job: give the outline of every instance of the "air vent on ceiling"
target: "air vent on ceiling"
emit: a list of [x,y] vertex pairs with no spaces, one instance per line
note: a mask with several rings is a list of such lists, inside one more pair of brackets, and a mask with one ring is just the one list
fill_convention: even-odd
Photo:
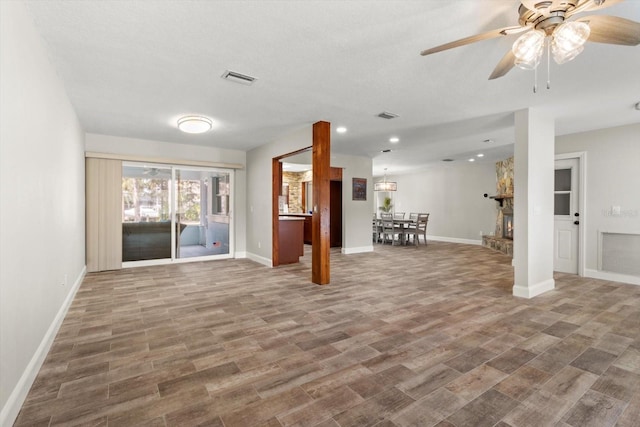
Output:
[[446,158],[441,160],[444,162],[452,162],[455,160],[448,158]]
[[257,78],[247,75],[232,71],[226,70],[221,77],[224,79],[238,83],[246,85],[252,85]]
[[378,117],[386,119],[391,119],[399,117],[399,115],[397,114],[385,111],[383,111],[377,115]]
[[388,153],[393,151],[390,149],[384,149],[380,151],[383,153]]

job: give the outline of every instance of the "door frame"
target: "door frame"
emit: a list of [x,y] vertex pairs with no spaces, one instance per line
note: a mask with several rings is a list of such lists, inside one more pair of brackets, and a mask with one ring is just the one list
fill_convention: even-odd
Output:
[[587,219],[586,210],[586,198],[587,190],[586,186],[587,158],[587,152],[573,152],[569,153],[555,154],[554,165],[556,160],[561,160],[576,159],[578,162],[578,195],[579,199],[578,206],[580,226],[578,228],[578,275],[582,277],[584,276],[585,268],[585,246]]

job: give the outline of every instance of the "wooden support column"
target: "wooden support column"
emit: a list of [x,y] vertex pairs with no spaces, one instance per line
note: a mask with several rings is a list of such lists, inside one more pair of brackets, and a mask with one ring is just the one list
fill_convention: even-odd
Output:
[[273,158],[272,161],[272,234],[272,266],[275,267],[280,265],[279,258],[279,198],[278,198],[282,191],[282,164],[279,158]]
[[313,158],[312,162],[313,170],[313,203],[312,226],[312,282],[321,285],[330,284],[330,123],[321,121],[313,124]]

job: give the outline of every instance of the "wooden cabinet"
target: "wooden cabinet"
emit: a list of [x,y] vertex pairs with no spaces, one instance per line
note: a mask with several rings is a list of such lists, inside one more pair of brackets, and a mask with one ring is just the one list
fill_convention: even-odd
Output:
[[304,218],[298,217],[281,216],[279,219],[279,264],[290,264],[299,262],[299,257],[304,255]]

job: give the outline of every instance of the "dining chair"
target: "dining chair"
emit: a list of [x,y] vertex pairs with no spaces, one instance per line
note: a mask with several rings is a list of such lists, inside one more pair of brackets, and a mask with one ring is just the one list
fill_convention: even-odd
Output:
[[419,236],[422,235],[424,240],[425,245],[427,245],[427,241],[426,234],[428,221],[430,213],[419,213],[416,221],[415,232],[414,236],[415,242],[414,242],[417,246],[419,243]]
[[393,215],[393,219],[404,219],[405,215],[405,212],[395,212]]
[[378,243],[380,241],[381,227],[380,223],[375,212],[373,213],[372,224],[372,239],[374,243]]
[[392,246],[396,240],[395,235],[399,232],[395,226],[393,219],[393,214],[387,213],[381,213],[381,228],[382,240],[383,244],[388,241],[390,235],[390,241]]
[[418,213],[413,213],[413,212],[409,214],[409,219],[415,221],[417,219],[418,215]]

